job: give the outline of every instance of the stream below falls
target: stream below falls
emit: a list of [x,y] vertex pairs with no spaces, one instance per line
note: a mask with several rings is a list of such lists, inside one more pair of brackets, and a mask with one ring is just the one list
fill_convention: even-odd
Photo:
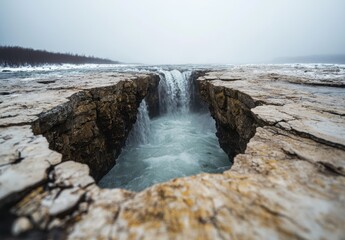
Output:
[[138,113],[136,122],[132,129],[124,147],[114,166],[99,182],[99,186],[106,188],[121,188],[133,191],[140,191],[154,184],[167,181],[174,178],[183,177],[205,172],[208,173],[221,173],[230,168],[231,162],[226,154],[219,146],[218,140],[215,134],[216,130],[214,121],[208,111],[191,111],[191,102],[193,87],[190,76],[192,72],[188,71],[181,72],[177,70],[167,71],[160,70],[161,79],[159,85],[159,96],[160,116],[150,120],[145,99],[141,102]]

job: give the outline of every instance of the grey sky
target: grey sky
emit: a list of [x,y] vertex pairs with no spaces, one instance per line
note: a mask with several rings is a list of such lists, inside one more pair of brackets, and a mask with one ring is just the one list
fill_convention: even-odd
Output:
[[58,0],[54,1],[44,0],[0,0],[0,45],[16,45],[62,52],[70,52],[109,58],[126,62],[155,63],[252,63],[270,60],[276,57],[318,54],[330,54],[345,53],[345,0],[177,0],[173,1],[153,0]]

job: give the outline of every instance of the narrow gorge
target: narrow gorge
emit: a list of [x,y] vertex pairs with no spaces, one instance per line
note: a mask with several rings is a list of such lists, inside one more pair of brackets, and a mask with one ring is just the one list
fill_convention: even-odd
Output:
[[157,98],[159,103],[159,115],[150,120],[146,100],[143,100],[140,106],[137,121],[128,139],[124,151],[119,157],[115,166],[107,175],[102,178],[99,184],[102,187],[118,187],[134,191],[139,191],[156,183],[167,181],[174,178],[193,175],[204,172],[211,173],[221,173],[230,168],[231,161],[224,152],[220,148],[215,133],[215,123],[209,114],[207,106],[202,104],[199,94],[196,90],[196,79],[192,78],[192,71],[180,71],[175,69],[170,71],[159,71],[160,79]]
[[[320,239],[324,238],[341,239],[345,234],[342,226],[345,222],[344,208],[345,108],[339,103],[345,100],[345,92],[338,86],[344,81],[344,71],[327,66],[323,68],[284,66],[240,66],[215,69],[166,69],[158,67],[114,70],[75,76],[66,75],[63,79],[46,81],[41,80],[24,81],[20,78],[6,81],[1,97],[0,139],[1,143],[0,190],[1,219],[12,219],[1,222],[1,233],[4,237],[17,236],[29,238],[88,239],[92,238],[123,239],[216,239],[243,238]],[[318,78],[308,75],[308,71],[317,74]]]

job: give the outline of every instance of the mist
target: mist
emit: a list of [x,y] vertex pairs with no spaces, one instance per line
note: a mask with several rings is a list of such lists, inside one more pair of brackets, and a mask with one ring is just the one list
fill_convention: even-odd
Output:
[[146,0],[113,1],[69,0],[50,1],[42,0],[1,0],[0,5],[0,45],[15,45],[59,52],[67,52],[90,55],[131,63],[161,64],[206,63],[267,63],[278,57],[289,57],[322,54],[334,54],[345,53],[345,29],[343,25],[345,21],[345,0],[307,0],[299,1],[255,0],[251,1],[235,0],[178,0],[174,1]]

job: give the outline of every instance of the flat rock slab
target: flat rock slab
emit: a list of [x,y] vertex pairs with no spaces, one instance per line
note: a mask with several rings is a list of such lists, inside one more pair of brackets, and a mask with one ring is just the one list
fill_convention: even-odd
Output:
[[10,201],[14,197],[28,191],[39,184],[47,180],[47,172],[50,167],[61,162],[61,154],[60,154],[49,149],[47,140],[42,136],[36,136],[33,134],[30,125],[18,126],[1,129],[0,134],[0,151],[1,155],[0,166],[0,203],[3,204]]
[[[5,92],[10,93],[5,95],[0,95],[0,100],[1,104],[0,111],[0,127],[4,127],[16,125],[23,125],[37,120],[40,113],[48,111],[57,106],[69,101],[69,97],[73,94],[88,89],[112,86],[121,81],[133,79],[146,75],[142,74],[119,74],[91,73],[87,75],[81,75],[67,76],[62,79],[55,80],[55,83],[45,84],[41,84],[39,80],[14,79],[6,80],[2,80],[0,87]],[[41,81],[47,81],[46,79]]]
[[43,137],[33,135],[30,126],[39,113],[65,103],[70,95],[82,89],[115,84],[120,80],[138,76],[129,74],[114,76],[104,74],[59,81],[22,83],[18,80],[2,86],[2,92],[10,93],[0,96],[1,103],[0,134],[1,149],[0,170],[0,202],[9,202],[12,196],[20,194],[21,200],[11,209],[18,217],[13,227],[13,234],[28,231],[34,227],[49,231],[55,228],[64,229],[64,235],[69,239],[258,239],[343,239],[345,235],[345,180],[344,176],[345,148],[345,87],[345,71],[343,66],[263,66],[239,66],[220,71],[210,72],[198,80],[207,81],[210,90],[221,91],[216,107],[226,108],[226,98],[235,98],[239,105],[246,106],[257,127],[254,135],[250,140],[244,153],[235,156],[233,168],[221,174],[200,174],[155,185],[139,193],[130,192],[120,189],[100,189],[89,175],[89,168],[85,165],[71,161],[60,163],[62,156],[48,149],[48,143]]
[[[256,67],[238,67],[233,69],[230,73],[218,72],[213,72],[207,73],[204,79],[212,79],[212,85],[225,87],[246,94],[258,104],[252,111],[256,117],[260,120],[263,125],[278,125],[289,131],[295,131],[313,138],[322,142],[327,142],[338,146],[345,150],[345,103],[345,89],[338,86],[342,83],[345,84],[345,73],[341,74],[330,75],[326,67],[321,70],[315,69],[305,69],[314,78],[308,79],[306,75],[298,76],[298,69],[293,68],[287,69],[275,67]],[[235,76],[242,76],[242,80],[230,81],[226,81],[227,76],[230,80]]]

